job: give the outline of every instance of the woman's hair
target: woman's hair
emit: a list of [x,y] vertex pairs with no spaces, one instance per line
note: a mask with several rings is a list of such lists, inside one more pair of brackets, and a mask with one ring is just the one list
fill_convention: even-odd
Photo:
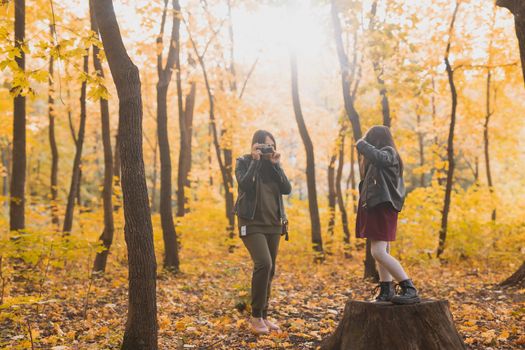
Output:
[[258,130],[253,134],[252,141],[252,146],[257,143],[261,144],[265,144],[266,140],[266,137],[268,137],[273,141],[275,146],[274,149],[275,147],[276,150],[277,146],[274,136],[269,132],[265,130]]
[[375,147],[379,149],[384,147],[389,146],[395,149],[396,153],[400,166],[400,176],[403,177],[403,173],[404,167],[403,162],[400,156],[396,146],[389,128],[387,126],[377,125],[370,128],[365,135],[364,139],[369,143]]

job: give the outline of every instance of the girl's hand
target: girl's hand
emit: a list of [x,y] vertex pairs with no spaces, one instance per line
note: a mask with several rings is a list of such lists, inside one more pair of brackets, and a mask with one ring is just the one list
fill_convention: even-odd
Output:
[[260,149],[257,148],[263,145],[256,143],[252,146],[251,153],[252,159],[256,160],[260,160],[261,158],[262,153]]
[[280,162],[281,154],[277,152],[274,152],[271,157],[270,160],[272,163],[273,164],[278,164]]

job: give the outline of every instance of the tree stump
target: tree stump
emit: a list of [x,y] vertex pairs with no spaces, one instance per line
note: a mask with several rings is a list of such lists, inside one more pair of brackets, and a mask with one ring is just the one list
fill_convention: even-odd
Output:
[[422,300],[421,303],[409,305],[396,305],[389,303],[375,303],[362,301],[350,300],[346,304],[343,316],[335,332],[329,337],[324,340],[321,346],[321,350],[382,350],[386,349],[393,350],[445,350],[466,349],[462,339],[455,327],[449,308],[448,300]]

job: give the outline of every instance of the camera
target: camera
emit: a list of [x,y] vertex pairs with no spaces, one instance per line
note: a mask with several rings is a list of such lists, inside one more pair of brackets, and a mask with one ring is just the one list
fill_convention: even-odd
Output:
[[270,154],[274,153],[274,148],[270,145],[263,145],[259,147],[256,148],[261,151],[262,154]]

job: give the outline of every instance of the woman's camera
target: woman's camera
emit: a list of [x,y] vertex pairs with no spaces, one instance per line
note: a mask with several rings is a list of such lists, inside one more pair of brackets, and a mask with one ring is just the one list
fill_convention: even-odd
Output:
[[274,148],[270,145],[263,145],[256,148],[261,151],[262,154],[270,154],[274,153]]

